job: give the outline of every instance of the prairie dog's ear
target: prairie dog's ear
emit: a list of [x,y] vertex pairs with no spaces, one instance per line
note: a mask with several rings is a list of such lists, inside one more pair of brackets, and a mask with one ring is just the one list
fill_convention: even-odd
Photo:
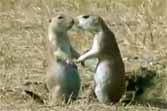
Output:
[[52,19],[50,17],[48,21],[50,24],[52,21]]

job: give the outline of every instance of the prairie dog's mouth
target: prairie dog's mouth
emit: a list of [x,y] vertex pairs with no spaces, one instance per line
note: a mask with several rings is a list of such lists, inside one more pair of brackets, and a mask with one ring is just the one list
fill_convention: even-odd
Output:
[[72,18],[70,25],[69,24],[68,29],[71,29],[72,28],[74,24],[74,20]]
[[80,21],[78,17],[77,17],[72,20],[74,20],[73,23],[74,21],[73,28],[75,30],[79,30],[83,28],[80,26]]
[[79,29],[85,29],[83,28],[87,23],[87,19],[90,17],[87,15],[83,15],[76,17],[75,24]]
[[92,20],[94,19],[90,18],[93,16],[89,15],[85,15],[87,14],[83,15],[80,15],[78,16],[74,19],[75,23],[74,22],[75,26],[76,29],[85,31],[91,29],[92,25],[90,24],[92,24]]

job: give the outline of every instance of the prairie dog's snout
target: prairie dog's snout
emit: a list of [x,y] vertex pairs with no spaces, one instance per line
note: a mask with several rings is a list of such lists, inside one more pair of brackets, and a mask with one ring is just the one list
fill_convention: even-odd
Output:
[[54,31],[60,32],[63,31],[67,31],[72,28],[72,27],[74,23],[74,19],[72,17],[65,15],[61,14],[57,16],[52,18],[52,19],[49,20],[50,24],[50,26],[53,30],[54,28]]
[[89,15],[81,15],[77,17],[76,16],[76,21],[77,25],[81,28],[83,28],[84,25],[88,24]]
[[79,28],[89,31],[97,31],[99,28],[99,19],[101,19],[97,16],[91,15],[81,15],[77,17],[76,16],[77,25]]

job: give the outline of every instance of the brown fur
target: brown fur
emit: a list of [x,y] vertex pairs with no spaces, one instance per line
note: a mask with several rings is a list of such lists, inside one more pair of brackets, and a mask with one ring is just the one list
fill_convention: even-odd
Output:
[[79,92],[80,86],[80,79],[77,67],[72,61],[72,59],[78,57],[79,55],[72,47],[69,40],[67,32],[72,26],[74,22],[72,18],[65,15],[58,15],[50,20],[48,31],[48,61],[47,80],[47,87],[50,93],[49,97],[52,104],[58,103],[62,103],[63,101],[67,102],[72,99],[72,100],[77,98]]
[[107,26],[101,17],[97,16],[86,15],[84,16],[80,16],[77,18],[78,22],[78,26],[82,28],[93,33],[94,37],[94,39],[92,47],[89,51],[79,57],[77,61],[80,62],[90,58],[98,58],[99,61],[96,69],[95,80],[96,85],[95,89],[95,93],[99,101],[103,103],[108,103],[112,102],[114,103],[119,101],[124,92],[125,88],[125,70],[123,61],[121,57],[120,51],[114,35],[113,33]]

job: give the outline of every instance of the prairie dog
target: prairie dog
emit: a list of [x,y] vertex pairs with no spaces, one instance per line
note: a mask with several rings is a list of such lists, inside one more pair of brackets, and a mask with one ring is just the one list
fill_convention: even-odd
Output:
[[49,20],[50,24],[49,22],[48,35],[48,43],[49,49],[48,47],[49,60],[53,61],[51,60],[55,59],[57,60],[61,59],[63,60],[68,59],[77,58],[79,57],[79,53],[72,48],[74,47],[72,47],[68,37],[67,31],[73,26],[74,22],[74,20],[72,18],[62,14],[59,15]]
[[47,82],[46,80],[48,91],[49,89],[50,96],[49,94],[49,99],[52,105],[53,104],[67,102],[70,100],[76,99],[78,95],[80,87],[80,78],[77,67],[72,61],[72,58],[77,58],[79,55],[72,47],[69,40],[67,32],[72,26],[74,23],[73,19],[72,18],[62,14],[59,15],[51,19],[49,24],[48,33],[48,49],[49,61],[47,73]]
[[119,101],[123,94],[125,89],[125,72],[123,60],[122,60],[119,48],[116,41],[115,37],[113,33],[107,26],[101,17],[92,15],[81,15],[76,18],[76,22],[78,26],[79,27],[84,30],[92,33],[94,37],[93,43],[91,48],[89,51],[82,55],[78,58],[77,62],[85,61],[87,59],[94,58],[98,58],[98,62],[96,70],[96,73],[94,77],[95,81],[95,93],[97,97],[98,100],[102,103],[111,103],[109,102],[115,103]]

